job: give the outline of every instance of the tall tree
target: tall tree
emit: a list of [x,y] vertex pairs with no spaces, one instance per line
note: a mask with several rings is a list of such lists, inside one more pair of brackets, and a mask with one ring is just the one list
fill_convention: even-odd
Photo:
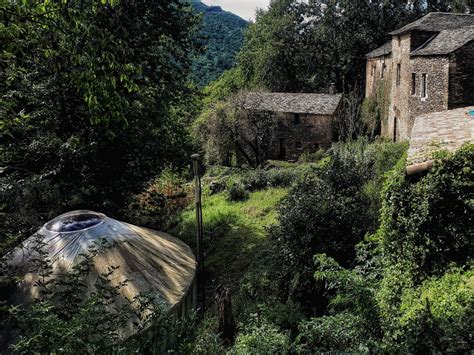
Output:
[[174,108],[190,91],[186,85],[190,68],[190,52],[193,47],[193,35],[197,22],[189,6],[178,0],[167,1],[119,0],[103,3],[88,0],[79,2],[1,2],[0,11],[3,28],[3,42],[1,78],[2,82],[1,167],[2,200],[7,202],[6,211],[21,227],[26,215],[54,214],[64,209],[87,207],[116,213],[123,205],[128,193],[137,189],[143,181],[149,179],[167,163],[182,164],[189,151],[188,122],[176,117]]

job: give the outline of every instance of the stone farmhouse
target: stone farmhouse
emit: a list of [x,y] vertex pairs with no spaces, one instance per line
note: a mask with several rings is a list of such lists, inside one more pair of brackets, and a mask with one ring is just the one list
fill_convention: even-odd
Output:
[[270,152],[270,159],[289,160],[295,160],[304,152],[308,153],[315,152],[322,148],[330,147],[333,140],[333,122],[338,112],[342,98],[342,94],[334,94],[334,89],[330,88],[330,94],[300,93],[276,93],[250,92],[243,97],[241,104],[244,114],[261,113],[269,112],[277,117],[277,130],[275,139]]
[[474,15],[447,13],[431,13],[391,33],[391,40],[382,46],[367,54],[366,98],[374,98],[379,102],[385,102],[388,107],[382,110],[382,135],[395,140],[409,140],[417,116],[424,114],[474,105]]

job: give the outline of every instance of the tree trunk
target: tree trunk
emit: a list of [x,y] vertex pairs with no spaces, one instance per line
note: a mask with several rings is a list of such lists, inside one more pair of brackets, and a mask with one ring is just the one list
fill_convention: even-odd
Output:
[[232,309],[230,290],[227,288],[223,288],[217,291],[216,299],[218,308],[219,329],[219,333],[224,345],[228,346],[234,342],[235,336],[236,327]]

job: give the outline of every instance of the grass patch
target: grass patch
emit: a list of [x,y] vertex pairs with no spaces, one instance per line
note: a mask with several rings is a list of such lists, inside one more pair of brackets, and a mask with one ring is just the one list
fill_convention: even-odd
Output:
[[[277,222],[278,218],[277,205],[287,195],[287,189],[279,188],[272,188],[250,193],[248,200],[232,202],[227,199],[225,193],[209,196],[203,196],[203,215],[205,266],[209,279],[215,284],[237,285],[244,272],[248,267],[257,253],[267,242],[267,228]],[[194,249],[195,245],[195,211],[193,205],[181,213],[179,225],[171,232],[176,236],[182,239]]]

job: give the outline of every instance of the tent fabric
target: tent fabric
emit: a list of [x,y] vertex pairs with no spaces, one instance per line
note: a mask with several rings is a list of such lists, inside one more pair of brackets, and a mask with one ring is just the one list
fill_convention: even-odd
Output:
[[47,223],[34,235],[27,240],[9,256],[9,263],[25,276],[19,284],[19,293],[12,295],[16,302],[23,302],[40,296],[38,288],[35,284],[39,277],[33,261],[38,255],[38,249],[51,261],[54,276],[68,270],[79,263],[98,240],[104,240],[112,244],[93,258],[94,265],[88,279],[89,284],[93,285],[101,273],[107,272],[109,267],[119,267],[111,276],[111,284],[115,286],[128,279],[127,285],[120,289],[121,296],[131,299],[144,292],[158,295],[170,309],[177,305],[187,294],[192,287],[196,269],[196,260],[190,248],[183,242],[165,233],[139,227],[112,219],[102,214],[90,211],[73,211],[60,216]]

